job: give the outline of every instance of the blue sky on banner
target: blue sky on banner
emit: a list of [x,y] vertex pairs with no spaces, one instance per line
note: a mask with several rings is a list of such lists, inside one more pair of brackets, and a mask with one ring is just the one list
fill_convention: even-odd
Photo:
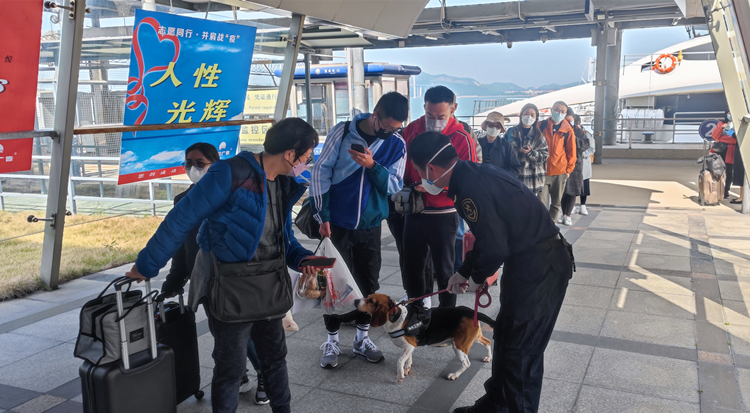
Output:
[[[137,10],[134,25],[138,42],[133,42],[124,120],[125,125],[209,122],[241,119],[246,91],[236,85],[247,84],[256,32],[253,27],[156,12]],[[123,133],[120,169],[120,184],[181,174],[184,150],[195,142],[207,142],[213,144],[224,158],[235,155],[238,147],[239,127],[226,127],[130,133]]]

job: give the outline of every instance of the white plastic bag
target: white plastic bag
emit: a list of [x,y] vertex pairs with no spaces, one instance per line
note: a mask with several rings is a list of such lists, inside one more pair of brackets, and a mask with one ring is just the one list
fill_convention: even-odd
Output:
[[326,293],[322,303],[324,310],[328,313],[347,313],[356,309],[355,300],[362,299],[363,296],[348,268],[345,262],[329,238],[325,238],[321,246],[321,255],[336,259],[335,266],[327,271]]
[[291,311],[293,315],[300,312],[308,311],[314,308],[319,308],[321,305],[321,300],[317,299],[309,299],[299,296],[296,292],[299,279],[304,274],[293,271],[289,272],[294,290],[293,297],[293,305]]

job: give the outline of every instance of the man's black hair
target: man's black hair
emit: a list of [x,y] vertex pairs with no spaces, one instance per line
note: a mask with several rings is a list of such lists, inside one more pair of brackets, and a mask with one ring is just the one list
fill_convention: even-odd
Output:
[[[449,137],[438,132],[424,132],[416,137],[409,146],[407,155],[414,165],[422,169],[426,169],[426,165],[429,163],[445,168],[449,167],[458,156],[456,150],[452,145]],[[446,145],[451,145],[446,148],[430,163],[430,159]]]
[[286,118],[272,126],[267,132],[263,146],[265,152],[271,155],[279,154],[289,150],[294,150],[297,158],[303,155],[309,150],[317,146],[319,141],[318,134],[312,126],[300,118]]
[[566,107],[566,110],[570,108],[569,107],[564,101],[557,101],[552,105],[551,109],[558,105],[562,105]]
[[426,92],[424,96],[425,103],[430,102],[428,103],[437,104],[445,102],[451,104],[455,104],[455,93],[448,88],[444,86],[440,85],[429,88]]
[[214,163],[220,160],[220,156],[215,146],[209,143],[199,142],[194,144],[187,148],[185,152],[185,156],[187,157],[188,153],[194,150],[200,151],[209,162]]
[[401,94],[395,91],[391,91],[381,96],[376,105],[374,111],[378,113],[383,119],[390,118],[399,122],[407,121],[409,109],[409,102],[407,98]]
[[574,116],[576,116],[575,112],[572,108],[568,107],[567,110],[566,116],[576,117]]

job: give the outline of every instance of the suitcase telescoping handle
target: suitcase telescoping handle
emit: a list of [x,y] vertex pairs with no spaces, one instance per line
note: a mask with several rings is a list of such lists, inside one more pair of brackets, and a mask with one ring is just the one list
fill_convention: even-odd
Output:
[[[135,279],[127,277],[123,277],[115,283],[117,307],[119,322],[121,345],[121,349],[123,364],[126,370],[130,369],[130,363],[129,358],[127,333],[125,327],[124,306],[122,292],[122,286],[131,284]],[[149,326],[150,344],[152,359],[156,359],[157,355],[157,344],[155,330],[153,299],[150,280],[146,278],[146,293],[148,317]]]
[[[156,301],[158,304],[161,318],[162,322],[166,322],[166,315],[164,303],[167,297],[164,292],[156,296]],[[178,292],[178,297],[180,309],[180,314],[185,314],[184,298],[183,300],[184,289],[181,288]]]

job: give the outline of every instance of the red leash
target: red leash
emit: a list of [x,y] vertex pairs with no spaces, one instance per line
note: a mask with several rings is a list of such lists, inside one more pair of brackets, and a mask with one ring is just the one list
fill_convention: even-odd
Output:
[[[488,290],[489,286],[486,288],[476,290],[474,312],[474,326],[478,328],[478,308],[488,308],[491,304],[492,300]],[[415,298],[404,300],[398,303],[399,305],[404,304],[408,304],[426,298],[446,292],[448,292],[448,288],[442,290]],[[487,302],[484,304],[481,303],[481,299],[482,295],[487,297]],[[468,286],[468,283],[462,285]]]

